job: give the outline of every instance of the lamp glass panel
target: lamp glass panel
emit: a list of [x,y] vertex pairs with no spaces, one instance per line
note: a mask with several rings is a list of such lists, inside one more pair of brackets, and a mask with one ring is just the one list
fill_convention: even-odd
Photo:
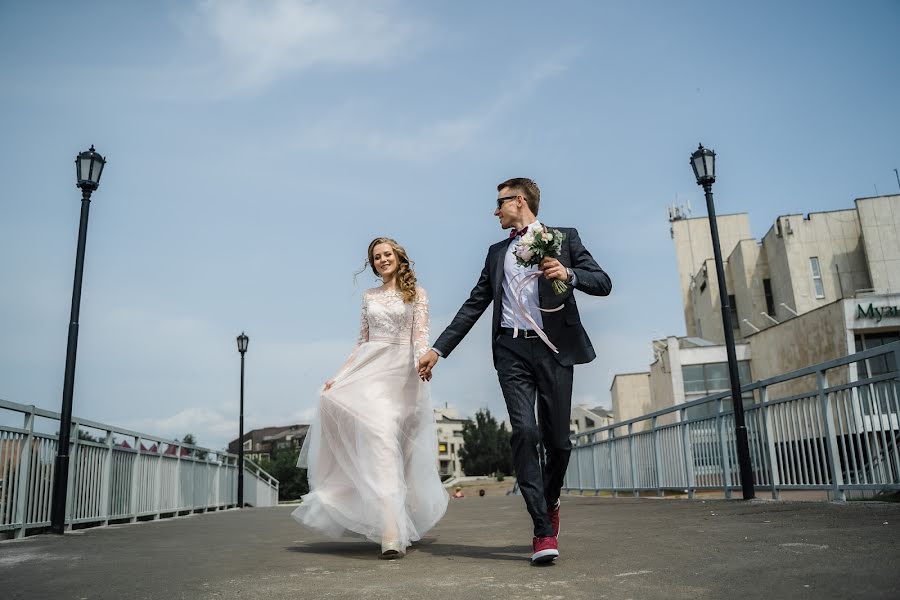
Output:
[[92,164],[91,180],[94,184],[98,183],[100,178],[103,167],[103,163],[100,159],[95,159]]
[[81,168],[80,175],[82,181],[89,180],[90,178],[91,162],[92,162],[89,156],[80,159],[81,164]]
[[693,159],[694,165],[695,177],[700,178],[705,177],[706,174],[704,168],[704,164],[702,155],[698,155]]
[[715,159],[715,155],[711,154],[706,154],[704,157],[704,168],[706,176],[715,176],[715,168],[714,163]]

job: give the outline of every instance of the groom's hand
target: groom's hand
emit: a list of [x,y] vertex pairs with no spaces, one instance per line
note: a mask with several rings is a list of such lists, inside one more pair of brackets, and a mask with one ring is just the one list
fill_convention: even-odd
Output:
[[432,377],[432,370],[438,361],[439,358],[436,352],[432,349],[430,349],[420,358],[418,366],[418,371],[420,378],[424,381],[430,381]]
[[543,272],[546,279],[551,280],[557,279],[566,282],[569,278],[567,269],[555,258],[546,257],[541,262],[540,267]]

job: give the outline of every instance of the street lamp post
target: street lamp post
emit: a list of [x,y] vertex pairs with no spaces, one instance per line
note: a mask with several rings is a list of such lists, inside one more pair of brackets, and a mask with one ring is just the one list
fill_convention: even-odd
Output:
[[92,146],[88,151],[79,153],[76,159],[77,186],[82,190],[82,201],[72,299],[65,368],[63,395],[51,506],[51,532],[63,535],[65,529],[65,519],[69,466],[69,453],[74,382],[79,324],[80,303],[87,229],[91,194],[98,188],[101,175],[106,161]]
[[698,184],[704,189],[712,240],[720,298],[725,341],[728,362],[732,401],[735,423],[736,443],[742,492],[745,500],[753,499],[755,494],[747,431],[745,423],[743,404],[730,312],[730,306],[719,240],[716,216],[711,185],[715,182],[715,152],[701,145],[691,156],[691,164]]
[[244,425],[244,356],[248,348],[249,338],[242,332],[237,338],[238,349],[241,356],[240,397],[239,436],[238,463],[238,478],[237,503],[239,508],[243,508],[244,504],[244,443],[243,439]]

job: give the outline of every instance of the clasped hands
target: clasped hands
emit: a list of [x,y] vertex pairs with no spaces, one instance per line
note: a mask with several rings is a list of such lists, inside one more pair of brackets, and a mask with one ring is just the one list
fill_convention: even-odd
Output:
[[429,349],[420,359],[418,365],[418,375],[422,381],[430,381],[432,377],[432,369],[438,363],[439,356],[433,349]]
[[[546,257],[541,262],[540,267],[543,272],[545,278],[549,280],[558,279],[562,281],[568,281],[569,277],[567,269],[555,258]],[[418,375],[422,381],[430,381],[433,375],[432,371],[439,359],[438,355],[433,349],[429,349],[420,359],[418,365]]]

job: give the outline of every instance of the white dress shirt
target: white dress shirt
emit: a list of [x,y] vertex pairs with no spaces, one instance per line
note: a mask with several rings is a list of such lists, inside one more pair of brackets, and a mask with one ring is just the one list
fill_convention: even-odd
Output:
[[[524,319],[520,313],[518,304],[514,298],[517,289],[521,289],[519,297],[526,311],[541,329],[543,328],[542,315],[540,305],[537,278],[532,278],[522,286],[525,276],[538,270],[538,266],[524,267],[519,265],[512,251],[515,245],[520,240],[519,236],[511,239],[504,260],[504,276],[502,284],[503,296],[502,301],[500,326],[510,328],[531,329],[535,327]],[[537,220],[527,226],[529,231],[542,226]]]
[[[532,325],[522,318],[517,304],[514,299],[514,294],[527,274],[537,272],[538,266],[523,267],[518,264],[512,252],[514,245],[520,238],[516,237],[510,240],[504,259],[504,278],[502,284],[503,295],[501,305],[501,319],[500,326],[509,328],[534,329]],[[542,330],[543,323],[539,297],[538,278],[531,278],[521,289],[520,298],[527,312]],[[568,284],[572,286],[576,285],[577,278],[571,269],[567,269],[569,275]],[[537,220],[527,226],[529,231],[542,225]],[[443,357],[443,353],[433,347],[432,349],[438,356]]]

